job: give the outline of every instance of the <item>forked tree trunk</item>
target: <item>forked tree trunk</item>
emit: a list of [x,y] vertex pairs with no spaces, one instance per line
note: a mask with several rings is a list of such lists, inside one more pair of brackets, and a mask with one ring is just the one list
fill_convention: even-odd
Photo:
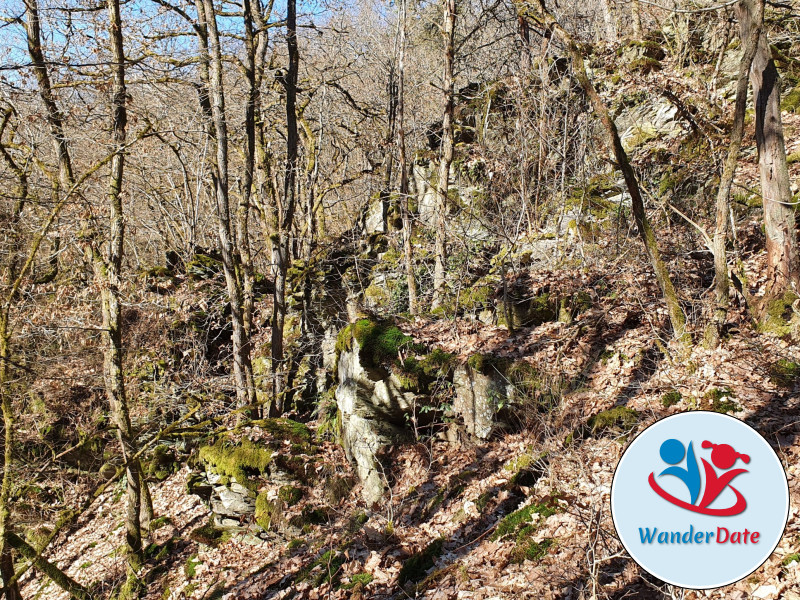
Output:
[[[787,163],[781,116],[780,99],[781,81],[772,58],[766,34],[762,33],[759,37],[750,75],[755,105],[755,123],[766,238],[767,262],[767,290],[765,308],[771,300],[782,296],[795,284],[796,290],[800,290],[800,259]],[[740,37],[743,42],[749,38],[761,19],[757,14],[756,0],[742,0],[735,6],[740,25]]]
[[445,292],[446,266],[446,218],[448,207],[448,195],[449,173],[454,151],[453,121],[454,115],[453,73],[455,48],[454,39],[456,12],[456,0],[443,0],[444,10],[443,20],[444,50],[444,65],[442,87],[443,113],[442,132],[436,196],[437,200],[435,215],[435,253],[434,284],[432,308],[435,309],[441,306]]
[[730,192],[735,173],[743,137],[748,88],[748,76],[757,48],[763,22],[764,0],[759,0],[756,4],[752,28],[745,41],[744,50],[739,66],[732,132],[716,199],[716,224],[713,242],[713,247],[715,270],[715,295],[716,305],[708,342],[710,347],[716,347],[719,343],[726,318],[730,301],[729,294],[729,280],[726,251],[726,246],[730,216]]

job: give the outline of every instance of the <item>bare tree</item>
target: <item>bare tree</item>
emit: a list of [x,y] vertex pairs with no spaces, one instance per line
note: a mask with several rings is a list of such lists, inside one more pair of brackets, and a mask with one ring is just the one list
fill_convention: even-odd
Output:
[[715,294],[716,304],[713,322],[708,341],[711,347],[718,345],[726,318],[730,300],[729,293],[729,282],[726,248],[730,215],[730,192],[737,165],[739,152],[742,145],[747,98],[749,73],[757,48],[763,24],[764,0],[756,2],[754,16],[754,24],[745,42],[745,48],[739,64],[733,124],[730,140],[716,199],[716,225],[713,240],[713,246],[715,269]]
[[283,198],[283,208],[278,215],[277,230],[272,237],[273,272],[275,283],[272,323],[272,342],[273,402],[271,413],[276,416],[283,412],[284,377],[284,327],[287,310],[286,297],[287,270],[290,258],[290,239],[297,199],[298,134],[296,106],[299,57],[297,29],[296,0],[288,0],[286,25],[287,29],[286,39],[289,59],[288,68],[281,80],[285,90],[286,128],[286,159],[284,171]]
[[248,202],[239,209],[239,222],[238,233],[231,215],[229,187],[228,127],[225,109],[225,93],[223,85],[223,65],[222,50],[213,0],[197,0],[196,4],[199,25],[198,38],[200,42],[202,62],[201,104],[207,119],[207,128],[215,143],[216,152],[212,175],[218,224],[218,234],[228,295],[231,307],[233,358],[233,372],[238,407],[255,404],[255,392],[250,355],[250,346],[246,324],[242,278],[247,279],[240,268],[240,245],[247,247],[245,254],[249,263],[249,245],[247,227]]
[[123,194],[128,96],[125,79],[125,57],[119,0],[108,0],[111,57],[112,97],[111,134],[113,149],[107,198],[110,217],[110,227],[107,256],[101,249],[103,237],[91,223],[85,236],[87,252],[91,257],[95,278],[101,294],[101,306],[105,344],[103,373],[106,394],[116,426],[126,472],[126,551],[128,574],[123,595],[133,597],[137,595],[141,584],[138,579],[138,572],[142,565],[143,552],[140,516],[142,509],[142,486],[146,486],[137,453],[136,441],[131,424],[125,387],[123,364],[123,323],[120,299],[125,226],[123,210]]
[[403,232],[403,247],[406,279],[409,298],[409,312],[413,315],[418,314],[418,289],[414,269],[414,260],[411,240],[412,232],[412,223],[409,206],[409,168],[407,157],[405,126],[405,66],[407,26],[407,0],[401,0],[398,28],[399,34],[398,49],[397,143],[399,151],[399,159],[400,181],[399,190]]
[[455,46],[454,41],[456,17],[456,0],[443,0],[444,11],[442,32],[444,40],[443,57],[442,100],[442,130],[436,191],[437,200],[435,230],[435,248],[434,287],[432,308],[436,309],[441,305],[445,293],[446,271],[446,219],[448,208],[448,191],[450,167],[453,159],[454,147],[453,121],[454,115],[454,85],[453,72],[455,56]]
[[[787,291],[793,290],[796,296],[800,291],[800,252],[797,238],[781,116],[781,80],[774,63],[766,34],[761,33],[750,73],[750,77],[755,105],[755,123],[766,238],[767,260],[767,288],[765,309],[771,300],[782,297]],[[760,27],[759,22],[764,17],[759,15],[756,0],[743,0],[735,6],[740,25],[740,37],[743,43],[747,42],[754,30]]]

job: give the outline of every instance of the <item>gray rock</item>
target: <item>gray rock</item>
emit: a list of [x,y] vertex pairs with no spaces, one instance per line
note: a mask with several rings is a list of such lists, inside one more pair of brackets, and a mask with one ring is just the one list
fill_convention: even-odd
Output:
[[353,349],[344,351],[339,355],[338,370],[338,385],[335,394],[338,407],[342,415],[342,442],[347,458],[355,464],[357,474],[362,483],[362,495],[370,505],[380,501],[385,490],[379,456],[386,447],[408,438],[409,434],[404,428],[406,415],[411,412],[415,397],[413,393],[403,391],[397,378],[384,369],[365,369],[359,359],[360,348],[356,340],[352,340]]
[[453,410],[463,418],[465,427],[468,433],[480,439],[487,439],[498,425],[496,418],[500,402],[507,398],[506,382],[501,375],[491,376],[476,371],[467,365],[462,365],[455,370],[453,380],[456,396],[453,405]]

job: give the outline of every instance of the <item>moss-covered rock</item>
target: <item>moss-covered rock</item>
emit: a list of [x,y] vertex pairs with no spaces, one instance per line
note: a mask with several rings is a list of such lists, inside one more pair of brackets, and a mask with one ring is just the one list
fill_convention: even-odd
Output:
[[178,465],[174,451],[166,445],[159,445],[153,451],[152,459],[146,464],[145,469],[147,475],[160,481],[165,479],[170,475],[178,470]]
[[800,335],[800,314],[796,313],[793,306],[800,298],[797,294],[790,290],[785,292],[783,296],[771,300],[767,303],[763,318],[759,326],[759,330],[773,334],[779,337],[796,336]]
[[205,464],[207,468],[221,476],[221,483],[226,484],[232,479],[241,485],[252,490],[257,489],[257,484],[252,477],[266,473],[274,454],[274,450],[245,438],[241,442],[232,444],[223,439],[212,445],[202,447],[199,451],[199,457]]
[[209,522],[193,530],[189,535],[190,539],[199,543],[215,548],[229,540],[231,536],[230,532],[214,526],[210,520]]
[[222,274],[223,270],[222,260],[220,255],[216,253],[196,253],[186,265],[186,272],[190,279],[197,280],[211,279]]
[[405,334],[396,326],[386,321],[379,321],[363,318],[345,327],[339,334],[337,338],[336,350],[337,354],[353,348],[353,339],[359,343],[359,358],[363,367],[373,367],[397,360],[401,350],[416,351],[425,350],[420,344],[415,344],[412,337]]

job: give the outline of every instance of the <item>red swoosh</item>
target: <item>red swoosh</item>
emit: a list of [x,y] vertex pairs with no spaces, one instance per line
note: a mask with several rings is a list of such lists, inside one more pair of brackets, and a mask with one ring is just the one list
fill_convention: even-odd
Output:
[[702,514],[716,516],[731,516],[739,514],[746,509],[747,503],[742,494],[733,486],[729,486],[732,491],[736,494],[737,500],[733,506],[722,509],[714,509],[697,506],[688,503],[673,496],[664,490],[657,484],[653,473],[651,473],[648,479],[651,488],[660,496],[669,502],[680,507],[690,511]]

